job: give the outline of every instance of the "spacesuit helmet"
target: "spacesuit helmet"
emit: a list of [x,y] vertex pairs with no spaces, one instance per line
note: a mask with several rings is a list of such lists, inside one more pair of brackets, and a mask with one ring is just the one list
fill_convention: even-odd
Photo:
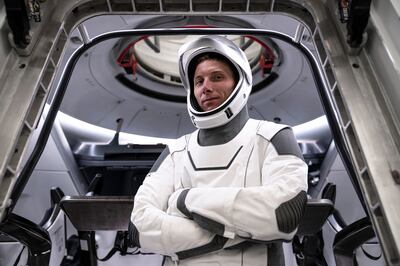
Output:
[[[224,125],[230,121],[246,106],[252,87],[252,74],[250,66],[246,56],[244,52],[230,40],[221,36],[213,35],[215,36],[204,36],[184,44],[179,50],[179,70],[182,82],[187,92],[187,106],[189,115],[194,126],[200,129],[212,128]],[[225,58],[237,76],[237,82],[230,96],[219,106],[212,110],[204,111],[200,108],[195,97],[193,80],[195,71],[197,66],[196,62],[198,58],[205,54],[211,54],[218,54]]]

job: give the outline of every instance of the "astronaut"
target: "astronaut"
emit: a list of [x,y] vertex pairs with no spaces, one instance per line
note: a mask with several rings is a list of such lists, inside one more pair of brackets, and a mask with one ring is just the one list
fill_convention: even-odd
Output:
[[204,36],[183,45],[179,51],[179,68],[182,81],[187,91],[187,108],[191,119],[197,130],[180,138],[172,145],[165,149],[145,179],[136,195],[130,223],[129,240],[143,250],[165,255],[165,265],[284,265],[281,249],[283,241],[290,241],[295,234],[307,200],[307,168],[290,127],[266,121],[250,119],[246,105],[251,92],[252,82],[252,72],[244,52],[228,39],[220,36]]

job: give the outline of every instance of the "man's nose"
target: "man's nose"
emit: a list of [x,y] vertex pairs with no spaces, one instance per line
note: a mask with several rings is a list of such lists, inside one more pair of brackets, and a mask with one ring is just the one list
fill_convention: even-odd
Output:
[[203,91],[201,92],[206,93],[212,92],[213,88],[212,90],[212,82],[211,82],[207,79],[205,79],[203,83]]

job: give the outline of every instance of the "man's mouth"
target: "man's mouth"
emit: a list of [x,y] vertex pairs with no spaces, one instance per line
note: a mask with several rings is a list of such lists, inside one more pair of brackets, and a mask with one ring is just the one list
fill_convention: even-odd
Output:
[[219,98],[217,97],[209,97],[211,98],[207,98],[202,101],[203,105],[204,104],[210,101],[216,100]]

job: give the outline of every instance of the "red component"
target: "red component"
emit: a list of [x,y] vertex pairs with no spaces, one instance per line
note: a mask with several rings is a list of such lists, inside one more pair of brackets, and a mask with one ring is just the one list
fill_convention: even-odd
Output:
[[263,75],[268,74],[270,74],[274,63],[274,58],[269,56],[269,54],[262,54],[260,57],[259,64],[262,70]]
[[137,61],[133,51],[133,48],[136,43],[149,37],[147,36],[143,36],[130,43],[129,44],[122,52],[119,56],[117,60],[118,65],[125,68],[131,68],[132,72],[132,75],[135,76],[137,69]]
[[245,36],[248,38],[258,43],[262,46],[264,50],[262,55],[260,56],[259,63],[260,67],[262,71],[262,75],[269,74],[271,73],[275,58],[274,54],[271,48],[263,42],[253,36]]
[[[128,45],[122,52],[119,56],[117,60],[118,65],[124,68],[131,68],[133,76],[135,76],[137,69],[137,61],[133,51],[133,48],[136,43],[140,41],[148,38],[148,36],[143,36],[128,44]],[[259,64],[263,75],[271,73],[272,68],[275,60],[274,54],[271,48],[263,42],[253,36],[244,36],[256,42],[261,45],[263,49],[263,53],[260,57]],[[214,28],[213,26],[205,25],[187,25],[182,28]]]

